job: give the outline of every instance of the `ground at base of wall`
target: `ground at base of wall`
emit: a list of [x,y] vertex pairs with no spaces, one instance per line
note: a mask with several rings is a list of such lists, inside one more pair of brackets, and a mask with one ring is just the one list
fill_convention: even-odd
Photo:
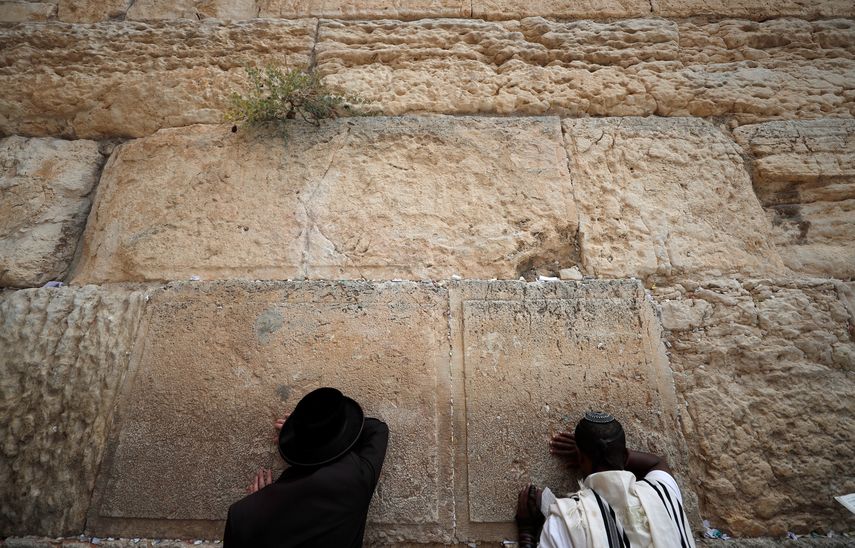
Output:
[[[102,548],[188,548],[197,546],[203,548],[221,548],[222,541],[184,540],[152,539],[117,539],[80,536],[67,538],[21,537],[11,537],[4,540],[0,539],[0,547],[13,548],[88,548],[96,546]],[[840,547],[855,546],[855,531],[832,537],[815,537],[801,536],[796,540],[763,538],[722,540],[718,539],[701,539],[696,542],[699,547],[744,548],[769,548],[778,546],[835,548]],[[461,548],[495,546],[492,544],[472,544],[453,545],[423,544],[406,544],[382,545],[397,548],[437,548],[455,546]],[[515,548],[516,544],[507,543],[494,545]]]

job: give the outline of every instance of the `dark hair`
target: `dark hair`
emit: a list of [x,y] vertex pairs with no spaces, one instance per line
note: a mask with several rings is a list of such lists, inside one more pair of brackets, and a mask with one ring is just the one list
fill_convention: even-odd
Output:
[[616,419],[606,423],[597,423],[583,418],[575,427],[575,439],[578,449],[591,459],[594,469],[619,470],[624,470],[626,454],[626,445],[625,434],[622,426]]

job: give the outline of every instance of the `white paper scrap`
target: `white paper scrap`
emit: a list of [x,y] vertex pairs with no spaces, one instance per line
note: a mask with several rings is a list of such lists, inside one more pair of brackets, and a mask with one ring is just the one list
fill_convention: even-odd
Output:
[[851,493],[846,495],[836,496],[834,498],[851,512],[855,515],[855,493]]

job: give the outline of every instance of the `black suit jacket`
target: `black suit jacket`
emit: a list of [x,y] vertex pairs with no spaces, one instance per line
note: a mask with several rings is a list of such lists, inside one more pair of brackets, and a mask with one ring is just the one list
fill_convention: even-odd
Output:
[[229,510],[224,535],[224,548],[259,547],[316,547],[345,548],[362,546],[368,507],[377,483],[386,452],[389,432],[386,423],[372,418],[366,418],[361,436],[352,450],[334,462],[318,467],[288,467],[274,483],[246,497],[232,505]]

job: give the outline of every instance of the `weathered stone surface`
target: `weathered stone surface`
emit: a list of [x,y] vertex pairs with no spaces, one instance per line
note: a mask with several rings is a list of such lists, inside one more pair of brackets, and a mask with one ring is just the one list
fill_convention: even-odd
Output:
[[853,320],[842,299],[839,282],[815,280],[737,282],[730,279],[656,289],[679,397],[687,408],[681,421],[690,452],[691,478],[701,502],[702,514],[722,528],[740,535],[783,535],[786,531],[847,530],[852,518],[831,496],[855,491],[855,476],[849,463],[855,436],[855,423],[850,419],[855,411],[855,340],[850,330]]
[[798,17],[804,19],[811,19],[829,17],[852,17],[855,13],[855,6],[846,0],[820,0],[808,2],[797,0],[787,0],[772,2],[766,2],[762,0],[657,0],[654,14],[668,18],[677,18],[703,16],[736,17],[763,20],[779,17]]
[[16,0],[9,1],[0,1],[0,22],[12,23],[38,21],[45,21],[55,16],[57,11],[57,7],[55,2],[35,2]]
[[[501,283],[464,283],[452,291],[452,337],[458,341],[455,347],[465,398],[465,422],[459,417],[458,436],[468,441],[459,460],[467,463],[468,483],[461,487],[468,498],[468,520],[474,523],[512,522],[517,491],[529,481],[549,485],[559,493],[575,490],[577,477],[547,452],[550,435],[573,424],[586,409],[603,409],[617,414],[625,426],[632,446],[666,455],[675,469],[683,471],[685,455],[677,425],[674,386],[661,343],[658,323],[639,281],[598,281],[581,284],[556,282],[539,284]],[[495,529],[497,535],[484,540],[500,540],[513,530]]]
[[151,298],[145,349],[121,408],[121,425],[105,467],[87,527],[95,533],[177,535],[191,520],[206,539],[220,536],[228,505],[242,497],[247,480],[258,466],[280,466],[273,439],[273,420],[293,407],[306,392],[321,385],[333,385],[358,399],[368,415],[383,418],[393,432],[383,474],[371,510],[372,535],[429,542],[447,539],[450,522],[450,447],[440,439],[450,439],[447,296],[440,287],[406,283],[348,283],[260,283],[184,284],[158,293]]
[[557,118],[358,118],[327,123],[320,128],[294,123],[286,143],[280,135],[242,131],[232,135],[224,126],[200,126],[164,131],[121,146],[105,167],[74,281],[83,283],[112,281],[240,277],[255,279],[317,278],[334,279],[439,279],[458,274],[466,277],[515,279],[532,268],[556,269],[574,265],[576,216]]
[[346,2],[339,0],[257,0],[259,17],[283,17],[287,18],[312,16],[340,19],[415,19],[441,17],[468,17],[471,12],[471,0],[362,0],[355,2]]
[[0,523],[0,536],[29,533],[48,534],[78,533],[82,530],[89,501],[106,441],[116,394],[125,376],[141,311],[142,293],[86,287],[78,289],[40,289],[0,293],[0,417]]
[[144,23],[135,22],[76,25],[57,23],[46,25],[26,24],[0,30],[0,87],[5,90],[0,99],[0,133],[31,135],[58,135],[91,138],[102,136],[140,136],[149,134],[162,127],[181,126],[200,122],[219,123],[228,95],[244,81],[244,66],[273,64],[285,67],[307,66],[317,21],[305,19],[296,21],[258,20],[244,23],[196,22],[187,21]]
[[58,19],[65,22],[74,23],[91,23],[124,18],[129,7],[133,2],[133,0],[58,0]]
[[188,19],[197,20],[211,17],[228,20],[243,20],[255,18],[258,11],[255,0],[135,0],[127,13],[127,19],[133,20]]
[[753,157],[754,188],[773,225],[773,238],[785,263],[794,271],[815,275],[848,278],[855,277],[855,122],[851,119],[824,119],[798,122],[774,122],[737,128],[734,132],[736,139]]
[[653,280],[699,275],[772,274],[787,271],[769,240],[770,227],[755,196],[738,147],[710,123],[695,119],[638,118],[564,119],[564,130],[580,221],[579,241],[583,266],[587,273],[602,277],[637,277]]
[[50,280],[62,279],[69,267],[90,208],[90,193],[96,183],[102,162],[97,143],[90,141],[65,141],[57,139],[28,139],[21,137],[8,137],[0,141],[0,287],[23,287],[40,286]]
[[651,15],[651,3],[646,0],[586,0],[569,2],[565,0],[533,0],[529,1],[509,0],[472,0],[472,18],[491,20],[506,20],[537,16],[549,18],[566,19],[609,19],[630,18]]
[[[329,84],[361,94],[389,114],[418,112],[472,113],[483,112],[612,116],[656,115],[675,116],[705,116],[732,115],[742,122],[784,118],[814,117],[831,114],[850,116],[855,108],[855,66],[851,19],[819,22],[807,32],[799,20],[768,23],[743,22],[737,42],[718,36],[737,24],[680,25],[663,19],[637,19],[608,22],[577,21],[557,22],[535,17],[501,23],[472,20],[438,19],[404,23],[394,21],[322,22],[317,49],[318,68]],[[818,40],[805,47],[783,47],[791,30],[797,35],[833,36],[829,42]],[[715,55],[731,59],[724,62],[700,62],[711,48],[725,50]],[[696,34],[711,34],[702,45]],[[684,29],[691,38],[684,45],[681,33]]]

